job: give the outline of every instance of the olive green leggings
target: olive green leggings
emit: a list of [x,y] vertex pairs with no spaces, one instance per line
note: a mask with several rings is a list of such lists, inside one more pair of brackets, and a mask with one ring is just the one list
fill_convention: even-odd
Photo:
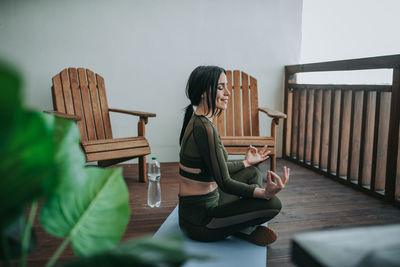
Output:
[[[217,189],[205,195],[193,196],[179,196],[179,224],[183,232],[192,239],[200,241],[217,241],[242,230],[247,227],[261,224],[270,220],[280,212],[282,206],[279,198],[275,196],[269,200],[253,198],[242,198],[221,192]],[[262,188],[262,177],[260,171],[255,167],[249,167],[232,174],[231,177],[236,180],[249,184],[256,184]]]

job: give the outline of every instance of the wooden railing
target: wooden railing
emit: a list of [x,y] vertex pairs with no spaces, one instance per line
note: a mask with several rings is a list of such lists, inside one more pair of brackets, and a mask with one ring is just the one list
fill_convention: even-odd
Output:
[[[399,150],[400,96],[400,55],[379,57],[286,66],[285,71],[285,112],[288,116],[284,126],[284,132],[283,157],[318,172],[354,187],[399,205],[400,191],[400,159]],[[295,82],[297,73],[357,70],[368,69],[393,69],[393,79],[391,85],[365,85],[299,84]]]

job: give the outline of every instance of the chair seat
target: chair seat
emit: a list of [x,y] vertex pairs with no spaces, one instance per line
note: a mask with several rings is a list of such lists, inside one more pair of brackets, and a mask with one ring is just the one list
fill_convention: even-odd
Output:
[[270,151],[270,155],[274,155],[276,154],[274,138],[273,137],[253,136],[221,136],[221,140],[225,147],[228,154],[237,155],[241,155],[245,154],[247,150],[249,145],[252,145],[256,147],[262,147],[268,144],[268,150]]
[[82,147],[85,153],[88,162],[122,158],[133,158],[138,156],[147,155],[151,153],[148,141],[145,137],[140,136],[138,137],[123,138],[111,139],[107,139],[87,141],[82,141]]
[[262,146],[267,145],[270,147],[274,147],[275,145],[274,138],[272,137],[256,136],[221,136],[221,140],[225,146],[244,146],[248,147],[249,145],[258,146]]

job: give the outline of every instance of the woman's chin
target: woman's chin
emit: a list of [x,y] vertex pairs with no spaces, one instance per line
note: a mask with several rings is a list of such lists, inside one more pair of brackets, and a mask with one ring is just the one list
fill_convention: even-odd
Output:
[[222,106],[218,107],[218,109],[222,110],[226,110],[227,109],[227,105]]
[[227,103],[224,103],[217,106],[217,108],[221,110],[226,110],[227,108]]

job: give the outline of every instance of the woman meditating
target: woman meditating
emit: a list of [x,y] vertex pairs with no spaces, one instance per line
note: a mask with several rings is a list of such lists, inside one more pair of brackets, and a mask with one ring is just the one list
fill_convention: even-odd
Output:
[[230,94],[227,85],[226,73],[224,69],[214,66],[199,66],[191,73],[186,88],[186,93],[191,103],[187,106],[180,137],[180,164],[179,221],[180,227],[186,235],[195,240],[202,241],[217,241],[231,235],[247,240],[258,245],[265,246],[275,241],[277,237],[276,233],[270,228],[260,225],[270,220],[280,212],[282,206],[280,200],[275,195],[284,188],[289,178],[290,172],[289,168],[284,167],[282,179],[274,172],[268,171],[266,184],[264,187],[261,172],[254,166],[268,158],[267,146],[260,149],[250,146],[247,151],[245,159],[240,161],[227,161],[227,154],[217,131],[212,122],[213,117],[217,116],[226,109]]

